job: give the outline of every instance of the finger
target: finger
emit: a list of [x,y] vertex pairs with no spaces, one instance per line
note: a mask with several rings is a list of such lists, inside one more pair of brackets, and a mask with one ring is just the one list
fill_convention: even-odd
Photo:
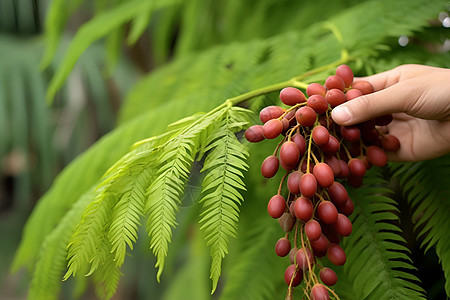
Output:
[[334,108],[331,115],[335,122],[341,125],[351,125],[359,123],[381,116],[388,114],[402,112],[406,112],[408,107],[411,107],[411,104],[416,102],[419,96],[409,85],[409,84],[406,80],[392,86],[374,93],[361,96],[345,103]]
[[400,68],[395,68],[390,70],[372,75],[364,77],[354,78],[354,82],[363,81],[367,81],[371,83],[374,89],[374,91],[379,91],[383,89],[387,88],[399,82],[400,80],[401,75]]

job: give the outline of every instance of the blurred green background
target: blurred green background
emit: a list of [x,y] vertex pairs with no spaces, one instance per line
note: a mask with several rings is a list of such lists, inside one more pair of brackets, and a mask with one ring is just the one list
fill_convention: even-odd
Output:
[[[46,96],[50,83],[74,36],[83,24],[111,8],[126,2],[140,2],[123,0],[69,1],[31,0],[0,0],[0,276],[0,299],[25,299],[30,278],[26,270],[11,274],[9,270],[22,234],[23,227],[37,201],[50,186],[55,176],[81,153],[124,120],[138,114],[130,105],[125,112],[120,110],[131,88],[153,70],[165,66],[173,60],[222,45],[231,45],[259,39],[266,39],[288,31],[299,32],[317,22],[323,21],[361,2],[357,1],[278,1],[274,0],[256,1],[229,1],[221,0],[170,1],[166,4],[160,1],[146,1],[162,7],[159,11],[149,6],[148,18],[127,20],[121,27],[104,38],[94,40],[79,58],[74,68],[49,106]],[[387,38],[373,50],[382,53],[370,58],[366,66],[359,66],[360,74],[372,73],[407,62],[447,65],[450,46],[449,31],[450,23],[448,2],[442,0],[442,10],[438,11],[430,18],[425,31],[413,32],[406,25],[405,33]],[[147,246],[141,245],[127,263],[124,276],[115,299],[155,299],[173,299],[177,296],[165,291],[166,284],[157,285],[154,279],[153,258],[149,260]],[[436,288],[429,282],[428,291],[438,299],[442,295],[442,282]],[[420,254],[418,259],[431,260],[431,265],[437,265],[437,258]],[[202,81],[194,82],[192,89],[198,89],[209,80],[205,77]],[[188,190],[192,199],[198,196],[198,189],[194,186]],[[93,291],[87,290],[82,299],[95,298]],[[194,236],[189,245],[176,245],[181,248],[196,247]],[[202,260],[193,267],[208,267],[208,261]],[[53,7],[52,19],[48,20],[49,7]],[[398,14],[408,14],[408,7]],[[208,255],[203,247],[199,247],[201,253]],[[322,63],[309,61],[311,65]]]

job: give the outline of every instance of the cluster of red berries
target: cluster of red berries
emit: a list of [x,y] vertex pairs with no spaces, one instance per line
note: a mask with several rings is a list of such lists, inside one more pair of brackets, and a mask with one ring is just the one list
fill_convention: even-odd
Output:
[[[336,75],[329,76],[323,85],[316,83],[310,84],[306,90],[307,98],[301,90],[291,87],[284,88],[279,95],[281,101],[289,107],[269,106],[261,110],[260,119],[264,125],[254,125],[246,130],[245,136],[248,141],[255,142],[283,137],[272,155],[265,159],[261,167],[261,172],[264,177],[271,178],[277,174],[280,165],[286,172],[280,183],[279,192],[268,201],[268,214],[279,221],[280,225],[286,234],[276,242],[275,253],[282,257],[289,255],[290,263],[285,272],[284,278],[288,287],[287,299],[292,299],[292,290],[305,279],[305,291],[312,300],[329,299],[329,292],[337,297],[329,287],[337,283],[337,276],[332,269],[321,266],[315,259],[326,256],[332,264],[339,266],[346,262],[346,254],[339,245],[341,238],[349,235],[352,231],[352,224],[348,217],[353,211],[354,205],[342,183],[345,179],[351,187],[360,187],[367,169],[373,165],[383,167],[387,162],[386,151],[397,151],[400,146],[399,140],[394,136],[381,132],[377,126],[387,126],[392,120],[392,115],[387,115],[352,126],[340,126],[332,121],[330,114],[332,109],[341,104],[373,91],[372,85],[366,81],[353,81],[354,77],[352,69],[346,65],[341,65],[336,70]],[[285,179],[287,186],[287,196],[280,195]],[[315,272],[316,266],[319,271],[320,283]],[[294,236],[290,240],[289,235],[293,230]]]

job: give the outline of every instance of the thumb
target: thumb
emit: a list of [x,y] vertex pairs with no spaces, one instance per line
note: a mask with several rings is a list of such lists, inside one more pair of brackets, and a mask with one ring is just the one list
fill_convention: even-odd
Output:
[[333,109],[331,115],[334,121],[340,125],[351,125],[363,122],[383,115],[400,112],[404,112],[406,108],[405,102],[414,101],[414,98],[411,98],[411,88],[404,87],[404,84],[399,83],[392,86],[374,93],[361,96],[338,106]]

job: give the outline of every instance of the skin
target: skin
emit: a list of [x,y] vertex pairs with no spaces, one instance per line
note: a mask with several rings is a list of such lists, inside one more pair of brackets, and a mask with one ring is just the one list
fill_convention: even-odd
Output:
[[369,81],[374,87],[374,93],[358,97],[335,108],[332,112],[332,117],[335,122],[341,125],[353,125],[382,115],[393,114],[394,120],[382,130],[397,137],[400,141],[401,148],[397,151],[388,153],[388,158],[393,161],[417,161],[435,158],[450,152],[450,69],[446,69],[419,65],[403,65],[388,71],[363,78],[356,78],[355,81],[364,80]]

